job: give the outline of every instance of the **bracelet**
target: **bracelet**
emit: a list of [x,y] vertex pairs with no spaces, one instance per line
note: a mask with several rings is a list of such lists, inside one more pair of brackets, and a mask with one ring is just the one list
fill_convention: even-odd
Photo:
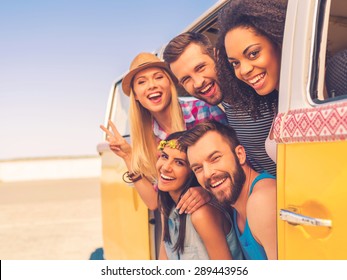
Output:
[[122,178],[124,182],[130,184],[130,183],[134,183],[142,179],[142,175],[141,174],[131,173],[128,171],[127,171],[123,174]]

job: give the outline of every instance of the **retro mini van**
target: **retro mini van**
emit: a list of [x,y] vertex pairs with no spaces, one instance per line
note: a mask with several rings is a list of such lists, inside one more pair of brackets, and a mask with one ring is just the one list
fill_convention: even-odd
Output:
[[[347,259],[347,223],[345,217],[347,213],[347,34],[347,0],[288,0],[286,22],[282,53],[279,97],[279,109],[274,125],[274,137],[278,144],[277,163],[277,178],[278,254],[279,259]],[[127,170],[122,160],[112,153],[106,142],[101,142],[98,147],[102,162],[101,188],[104,253],[104,259],[157,259],[158,235],[155,230],[156,216],[153,211],[149,211],[141,200],[134,187],[123,182],[122,175]],[[116,125],[120,133],[129,141],[128,98],[121,91],[121,78],[112,86],[106,110],[105,125],[110,118]],[[218,27],[216,19],[219,11],[229,1],[223,0],[218,2],[186,29],[206,34],[212,41],[216,41]],[[161,56],[164,48],[161,48],[156,55]]]

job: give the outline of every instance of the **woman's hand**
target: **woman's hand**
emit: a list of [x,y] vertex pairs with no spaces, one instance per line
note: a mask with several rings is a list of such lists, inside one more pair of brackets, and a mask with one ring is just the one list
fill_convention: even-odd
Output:
[[180,209],[179,214],[185,213],[190,214],[197,210],[198,208],[207,203],[211,200],[211,194],[203,188],[199,186],[197,187],[191,187],[181,198],[176,208]]
[[130,162],[131,157],[132,149],[128,142],[123,138],[116,128],[116,127],[110,119],[108,122],[110,127],[111,127],[112,132],[108,129],[102,125],[100,125],[100,128],[105,132],[107,136],[106,139],[110,146],[110,149],[116,154],[122,158],[126,161],[129,160]]
[[[120,134],[113,123],[109,120],[109,125],[111,128],[112,132],[100,124],[100,128],[106,133],[108,142],[112,151],[123,159],[129,171],[131,172],[131,160],[132,148],[128,143]],[[149,209],[153,210],[157,209],[157,193],[154,189],[150,181],[149,181],[144,175],[141,180],[134,182],[134,185],[139,194],[141,198]]]

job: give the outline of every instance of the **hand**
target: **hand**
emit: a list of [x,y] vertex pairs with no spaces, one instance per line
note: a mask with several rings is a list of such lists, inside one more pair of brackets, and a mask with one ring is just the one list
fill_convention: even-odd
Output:
[[131,147],[128,143],[120,134],[111,120],[109,120],[108,123],[111,128],[112,132],[102,125],[100,125],[100,128],[105,132],[107,136],[106,139],[110,146],[110,149],[116,154],[125,160],[129,160],[131,159],[131,155],[132,149]]
[[200,186],[196,187],[191,187],[181,198],[176,208],[180,209],[179,214],[181,214],[185,212],[186,214],[190,214],[197,210],[198,208],[207,203],[211,200],[211,194]]

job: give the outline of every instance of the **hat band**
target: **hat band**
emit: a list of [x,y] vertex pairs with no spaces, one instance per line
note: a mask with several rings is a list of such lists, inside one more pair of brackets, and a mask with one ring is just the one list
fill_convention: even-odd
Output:
[[145,62],[143,63],[138,65],[137,67],[139,67],[152,63],[156,63],[154,62]]

